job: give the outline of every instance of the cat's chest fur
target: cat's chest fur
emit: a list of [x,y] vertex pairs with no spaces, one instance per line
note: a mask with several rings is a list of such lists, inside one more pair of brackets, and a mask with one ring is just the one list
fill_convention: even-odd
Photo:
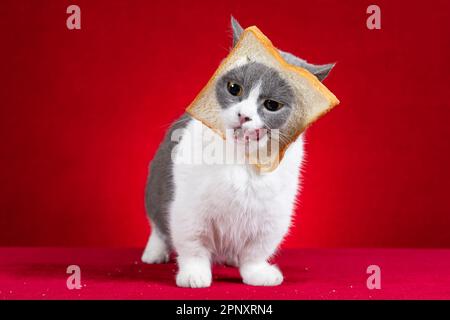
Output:
[[[192,219],[204,244],[213,254],[215,260],[226,262],[236,262],[239,258],[239,254],[244,251],[246,243],[257,241],[272,233],[276,237],[284,235],[289,226],[298,187],[299,169],[303,154],[303,143],[301,138],[290,147],[278,168],[273,172],[265,174],[258,174],[251,165],[213,164],[197,163],[193,165],[174,163],[173,174],[175,188],[174,195],[179,206],[186,208],[184,212],[186,219]],[[201,159],[198,153],[204,151],[205,139],[212,143],[223,144],[223,140],[196,120],[192,120],[187,126],[176,152],[191,155],[191,159]],[[199,134],[200,130],[209,130],[211,135],[207,137]],[[172,230],[172,232],[183,232],[183,230]]]

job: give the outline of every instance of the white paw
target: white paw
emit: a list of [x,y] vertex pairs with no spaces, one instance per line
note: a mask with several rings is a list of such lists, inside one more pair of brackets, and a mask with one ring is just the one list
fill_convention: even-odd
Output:
[[177,286],[182,287],[198,288],[202,288],[209,287],[212,281],[212,276],[210,268],[208,265],[198,264],[189,264],[181,267],[176,277],[176,282]]
[[165,251],[162,251],[152,250],[148,250],[144,251],[143,256],[142,254],[141,260],[143,263],[150,264],[154,264],[167,263],[169,260],[169,253]]
[[176,281],[177,286],[182,287],[198,288],[202,288],[209,287],[211,284],[211,274],[204,274],[192,272],[181,272],[177,274]]
[[141,262],[149,264],[154,264],[165,263],[169,261],[169,248],[165,239],[155,230],[151,234],[148,242],[141,258]]
[[249,266],[245,266],[241,269],[241,273],[244,283],[249,285],[258,286],[275,286],[280,285],[283,281],[283,276],[280,270],[276,266],[265,263],[261,264]]

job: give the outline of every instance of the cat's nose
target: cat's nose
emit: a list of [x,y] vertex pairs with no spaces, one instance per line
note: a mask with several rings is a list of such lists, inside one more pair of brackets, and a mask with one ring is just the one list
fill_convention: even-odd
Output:
[[241,125],[244,123],[252,120],[251,118],[247,116],[240,113],[238,113],[239,121]]

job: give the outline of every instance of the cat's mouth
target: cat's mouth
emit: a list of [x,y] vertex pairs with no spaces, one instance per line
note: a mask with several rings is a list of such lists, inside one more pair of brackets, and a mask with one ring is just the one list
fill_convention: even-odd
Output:
[[254,141],[259,141],[263,139],[265,137],[267,133],[267,129],[263,128],[253,129],[246,129],[239,126],[232,129],[233,131],[233,137],[235,141],[245,142]]

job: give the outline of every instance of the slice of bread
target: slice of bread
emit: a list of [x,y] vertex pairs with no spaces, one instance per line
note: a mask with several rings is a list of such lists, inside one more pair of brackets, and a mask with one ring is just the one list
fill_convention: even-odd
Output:
[[251,26],[244,31],[236,45],[225,59],[205,86],[186,110],[189,114],[219,134],[225,139],[225,129],[220,116],[221,108],[217,100],[215,86],[219,77],[232,69],[249,61],[262,63],[278,71],[281,77],[287,81],[294,91],[296,98],[292,114],[288,121],[280,131],[284,138],[279,140],[277,152],[272,152],[266,157],[258,157],[255,167],[262,172],[266,172],[274,170],[282,159],[289,145],[311,124],[339,103],[339,101],[315,76],[305,69],[288,63],[282,58],[278,50],[274,47],[269,39],[255,26]]

